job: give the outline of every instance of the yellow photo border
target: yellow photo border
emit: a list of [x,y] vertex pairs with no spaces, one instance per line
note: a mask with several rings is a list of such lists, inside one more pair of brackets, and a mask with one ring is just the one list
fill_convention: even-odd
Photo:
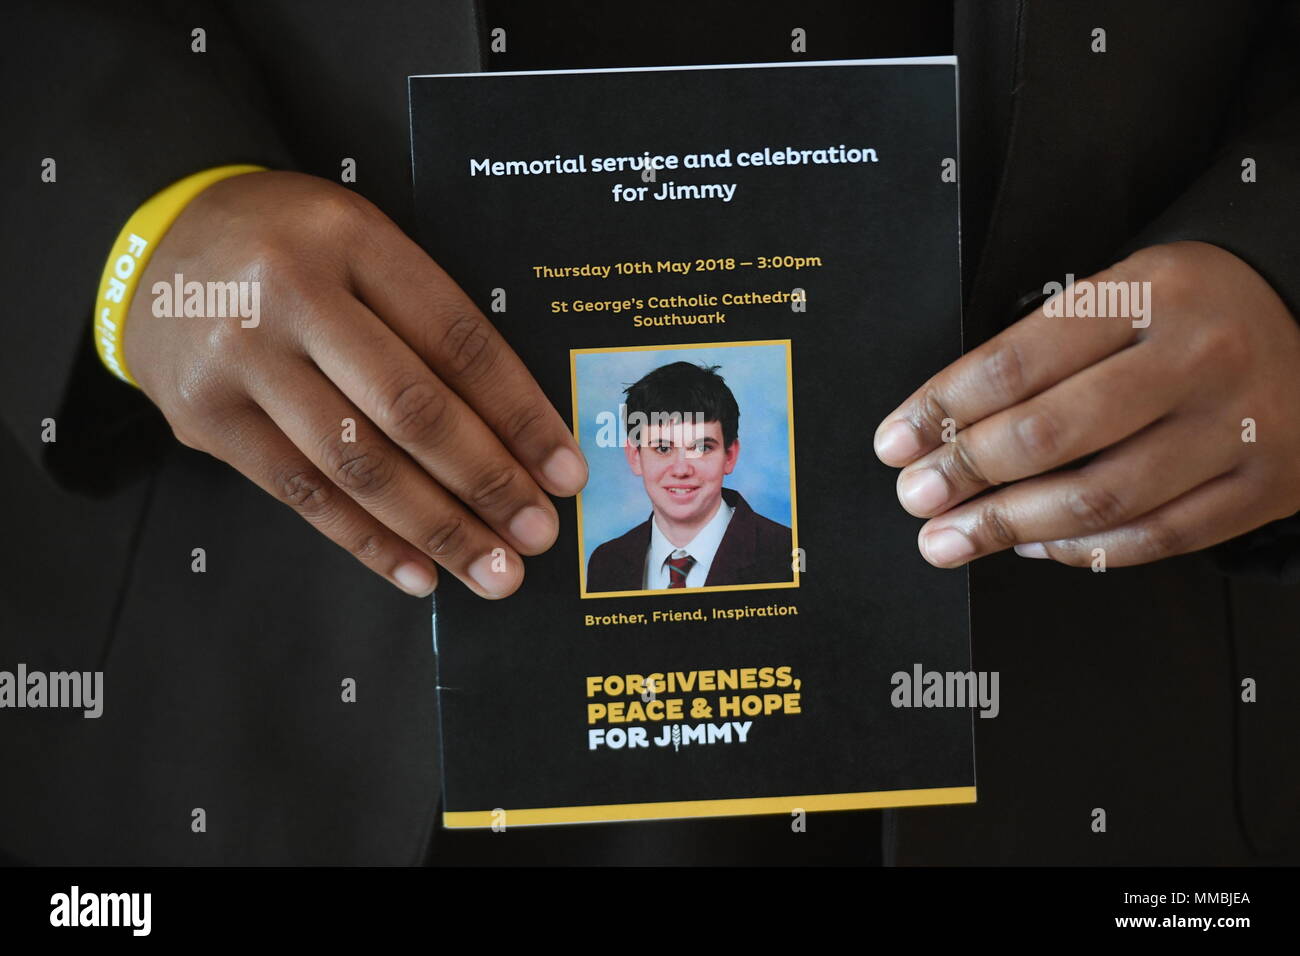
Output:
[[[787,409],[792,544],[792,552],[799,548],[795,464],[792,352],[792,339],[773,339],[730,342],[700,342],[665,345],[648,345],[570,349],[570,364],[573,434],[581,448],[576,367],[576,356],[587,354],[605,354],[621,352],[658,351],[756,346],[784,346],[786,363]],[[793,568],[794,581],[766,584],[720,585],[689,588],[651,590],[647,589],[588,593],[586,585],[586,565],[584,559],[583,492],[579,492],[576,499],[580,599],[621,598],[639,596],[680,595],[715,592],[799,588],[800,570]]]

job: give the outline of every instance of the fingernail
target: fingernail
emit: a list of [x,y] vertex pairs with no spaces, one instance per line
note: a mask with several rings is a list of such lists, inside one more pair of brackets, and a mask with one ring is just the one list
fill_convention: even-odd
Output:
[[905,464],[921,452],[921,446],[914,430],[907,423],[895,421],[876,434],[874,445],[875,452],[880,460],[886,464],[897,465]]
[[470,565],[467,573],[480,589],[491,596],[503,596],[513,590],[517,580],[519,572],[516,566],[518,562],[512,559],[501,549],[497,549],[493,552],[482,556]]
[[1045,544],[1041,543],[1016,544],[1013,549],[1015,553],[1025,558],[1040,559],[1045,559],[1049,557]]
[[417,597],[425,597],[435,590],[436,580],[432,573],[424,567],[414,562],[408,562],[400,565],[392,572],[392,577],[395,583],[405,592]]
[[921,541],[922,552],[933,565],[946,567],[963,563],[975,554],[975,548],[971,541],[962,533],[954,529],[944,529],[924,536]]
[[555,539],[557,532],[556,522],[548,511],[538,506],[528,506],[519,511],[511,520],[509,524],[510,535],[528,552],[542,552],[549,548]]
[[542,473],[550,485],[562,495],[572,495],[581,490],[587,481],[588,470],[584,459],[576,452],[568,448],[560,448],[551,455],[542,466]]
[[933,469],[924,469],[901,476],[898,486],[898,494],[900,501],[907,510],[915,515],[925,516],[937,513],[947,501],[950,495],[947,483],[940,473]]

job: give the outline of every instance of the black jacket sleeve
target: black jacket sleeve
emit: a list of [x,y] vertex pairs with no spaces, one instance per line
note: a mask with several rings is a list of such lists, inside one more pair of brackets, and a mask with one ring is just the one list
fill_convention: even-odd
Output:
[[[1278,3],[1262,30],[1258,48],[1245,68],[1240,120],[1216,158],[1198,180],[1130,244],[1127,251],[1149,245],[1180,240],[1198,240],[1220,246],[1250,264],[1274,289],[1300,322],[1300,2]],[[1299,513],[1219,546],[1212,553],[1222,569],[1231,572],[1260,573],[1300,581],[1300,517]]]
[[[245,162],[283,168],[292,162],[272,127],[270,108],[259,88],[257,69],[241,53],[239,37],[216,4],[208,2],[117,4],[23,0],[7,17],[7,46],[2,68],[6,101],[3,201],[6,212],[0,243],[9,272],[0,349],[0,423],[49,476],[66,488],[89,491],[109,489],[146,455],[163,423],[145,398],[98,366],[90,334],[92,311],[103,263],[117,234],[134,210],[153,193],[192,172],[223,164]],[[56,419],[56,443],[42,442],[42,420]],[[202,30],[205,52],[196,52],[194,30]]]

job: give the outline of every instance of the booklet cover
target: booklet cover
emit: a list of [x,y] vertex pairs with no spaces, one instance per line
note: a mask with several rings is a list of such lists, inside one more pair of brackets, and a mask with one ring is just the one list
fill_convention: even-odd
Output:
[[932,569],[916,552],[917,523],[897,504],[893,472],[872,455],[873,427],[927,377],[961,354],[956,59],[925,59],[425,76],[408,79],[419,239],[502,332],[571,426],[590,464],[590,483],[577,499],[558,502],[562,531],[553,549],[528,561],[521,590],[501,602],[482,601],[445,575],[434,613],[446,827],[483,827],[885,807],[975,801],[972,711],[938,705],[921,683],[970,670],[967,572]]

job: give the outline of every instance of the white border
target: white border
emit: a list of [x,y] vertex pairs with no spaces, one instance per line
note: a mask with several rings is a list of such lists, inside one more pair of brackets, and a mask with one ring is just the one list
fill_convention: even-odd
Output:
[[407,79],[426,78],[526,76],[606,73],[776,68],[831,66],[874,66],[957,65],[957,56],[943,56],[836,60],[722,64],[714,64],[559,70],[445,73],[408,75]]

